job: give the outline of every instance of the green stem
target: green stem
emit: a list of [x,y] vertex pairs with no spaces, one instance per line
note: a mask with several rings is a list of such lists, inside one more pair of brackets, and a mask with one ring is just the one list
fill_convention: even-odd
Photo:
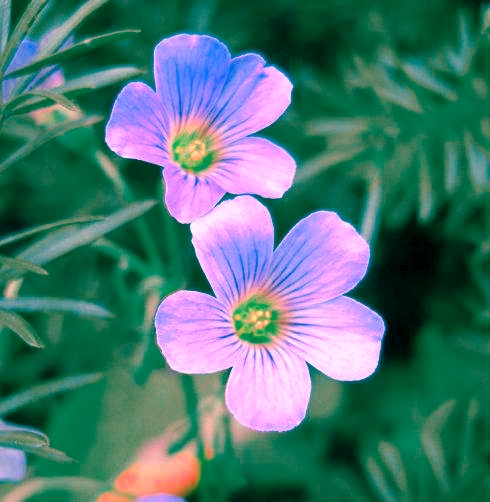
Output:
[[154,291],[147,294],[145,300],[145,314],[141,328],[142,336],[142,342],[139,362],[136,366],[134,373],[134,380],[139,385],[143,385],[154,368],[153,359],[157,351],[154,344],[154,321],[155,313],[160,301],[160,294]]
[[193,377],[189,375],[181,374],[181,381],[185,399],[186,409],[190,422],[190,430],[194,433],[197,446],[198,458],[201,465],[201,478],[197,490],[197,494],[199,502],[215,502],[207,480],[207,470],[208,464],[205,455],[205,447],[201,428],[199,423],[200,419],[200,415],[198,407],[198,401],[197,392],[194,383]]
[[[233,439],[231,431],[231,422],[229,413],[225,413],[222,420],[224,431],[224,453],[226,457],[235,458],[235,451],[233,443]],[[222,396],[226,395],[225,394],[226,384],[229,377],[229,372],[224,372],[222,375]]]
[[204,445],[200,434],[198,402],[197,394],[192,376],[185,374],[181,374],[181,381],[185,399],[186,410],[190,421],[190,429],[194,432],[197,442],[199,459],[200,458],[204,457]]
[[104,238],[100,238],[91,245],[101,252],[115,260],[119,265],[122,270],[132,270],[143,277],[147,277],[150,273],[149,266],[137,256],[126,249]]
[[[135,200],[131,190],[129,186],[119,172],[117,168],[112,162],[109,157],[99,150],[95,152],[94,158],[97,164],[112,183],[115,191],[120,201],[123,205],[127,205]],[[138,233],[141,243],[150,262],[151,267],[155,274],[163,275],[163,264],[160,253],[157,248],[144,218],[138,218],[133,222]]]
[[[171,217],[162,202],[162,214],[164,221],[164,225],[166,241],[166,246],[169,251],[169,256],[171,261],[170,266],[173,282],[183,285],[185,276],[181,252],[182,248],[179,241],[178,230],[178,225],[175,219]],[[163,183],[161,183],[159,191],[159,200],[164,201]]]

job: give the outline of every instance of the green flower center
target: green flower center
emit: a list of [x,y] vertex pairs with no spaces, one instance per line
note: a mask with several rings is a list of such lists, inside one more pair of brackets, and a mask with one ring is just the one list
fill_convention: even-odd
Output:
[[232,316],[235,332],[239,338],[250,343],[257,344],[263,344],[271,342],[279,333],[280,323],[280,314],[278,310],[273,308],[271,303],[265,299],[260,297],[254,296],[241,304],[235,309]]
[[192,173],[199,173],[208,169],[215,162],[215,155],[212,149],[212,143],[209,138],[203,137],[197,132],[192,133],[183,133],[177,136],[174,141],[171,148],[173,160],[180,165],[183,169]]

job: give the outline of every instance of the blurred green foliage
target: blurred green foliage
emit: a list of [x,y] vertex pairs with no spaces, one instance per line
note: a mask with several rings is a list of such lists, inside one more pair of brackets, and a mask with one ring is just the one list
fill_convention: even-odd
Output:
[[[103,127],[122,82],[137,78],[152,83],[152,49],[158,41],[177,32],[204,32],[219,37],[235,55],[253,50],[284,70],[294,83],[293,103],[287,113],[264,133],[288,149],[299,161],[295,184],[282,200],[265,202],[273,213],[278,241],[293,224],[313,210],[330,208],[354,224],[372,244],[370,273],[354,294],[382,314],[388,326],[380,367],[374,376],[363,382],[343,384],[314,373],[310,419],[289,434],[250,434],[235,444],[235,460],[227,449],[205,468],[203,485],[216,488],[216,499],[236,501],[361,501],[490,500],[490,363],[490,10],[477,1],[437,0],[398,3],[387,0],[283,0],[235,2],[220,0],[67,0],[0,1],[0,77],[4,79],[20,42],[27,37],[38,41],[51,34],[37,58],[16,71],[17,87],[1,104],[0,163],[0,417],[44,432],[0,436],[0,444],[18,446],[29,452],[29,478],[23,486],[0,485],[0,497],[16,497],[21,488],[35,500],[93,500],[131,460],[142,443],[185,415],[186,402],[177,377],[166,370],[154,342],[153,313],[161,298],[182,286],[202,290],[208,288],[190,245],[188,228],[174,223],[163,206],[160,168],[117,158],[103,145]],[[64,82],[51,89],[29,87],[34,74],[55,64],[64,70]],[[200,397],[216,393],[216,381],[203,377],[198,389]],[[201,500],[200,490],[190,500]]]

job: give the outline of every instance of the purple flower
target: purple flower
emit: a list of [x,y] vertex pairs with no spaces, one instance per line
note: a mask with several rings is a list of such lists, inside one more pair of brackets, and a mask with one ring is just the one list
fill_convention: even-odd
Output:
[[191,224],[192,240],[198,259],[216,296],[190,291],[179,291],[166,298],[158,308],[155,319],[158,344],[172,369],[186,373],[208,373],[232,368],[227,384],[225,396],[228,408],[238,421],[249,428],[265,431],[285,431],[297,426],[305,417],[311,389],[311,382],[306,362],[332,378],[339,380],[358,380],[369,376],[377,367],[384,326],[382,319],[367,307],[342,295],[352,289],[364,276],[369,258],[369,247],[355,229],[332,212],[315,212],[299,222],[273,252],[274,229],[268,210],[251,196],[242,196],[222,203],[206,216]]
[[185,499],[175,495],[159,494],[155,495],[152,495],[140,497],[136,498],[136,502],[185,502]]
[[181,34],[161,41],[154,50],[156,92],[142,82],[131,83],[123,88],[116,100],[106,131],[106,142],[111,149],[122,157],[141,160],[162,166],[166,186],[165,201],[170,214],[182,223],[191,222],[210,211],[227,192],[234,194],[251,193],[270,198],[279,198],[291,186],[296,167],[294,161],[286,151],[263,138],[248,137],[273,123],[283,113],[290,103],[292,86],[288,79],[274,67],[265,67],[265,61],[257,54],[246,54],[232,59],[226,47],[216,39],[208,36]]
[[[10,481],[12,482],[21,481],[26,476],[27,468],[26,456],[23,450],[5,447],[0,447],[0,482]],[[29,429],[8,424],[0,420],[0,431],[31,430]]]
[[[44,43],[50,38],[50,33],[39,42],[28,39],[24,39],[19,45],[10,62],[6,70],[6,75],[31,63],[36,59]],[[51,89],[64,83],[64,78],[63,73],[58,66],[50,66],[40,70],[36,75],[32,77],[26,88],[27,90],[40,89]],[[12,94],[16,86],[25,76],[7,78],[2,81],[1,95],[4,102],[6,102],[13,97]],[[71,39],[61,47],[66,47],[72,44]]]

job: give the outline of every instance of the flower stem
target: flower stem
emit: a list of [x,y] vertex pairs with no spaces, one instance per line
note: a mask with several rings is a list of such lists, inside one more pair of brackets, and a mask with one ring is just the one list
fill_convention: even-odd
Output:
[[[224,452],[225,456],[231,458],[235,458],[235,451],[233,443],[233,439],[231,431],[231,422],[229,413],[225,413],[222,418],[222,420],[224,431]],[[224,372],[222,376],[222,396],[226,395],[225,394],[226,384],[229,377],[229,372]]]
[[[99,150],[97,150],[94,155],[96,162],[113,185],[115,191],[120,202],[124,205],[126,205],[134,201],[134,198],[131,189],[108,156]],[[145,222],[142,218],[137,218],[134,222],[141,242],[144,248],[151,265],[151,267],[155,274],[163,275],[163,265],[160,254]]]
[[186,374],[181,374],[181,381],[185,399],[186,409],[190,422],[190,431],[193,432],[196,440],[198,457],[201,467],[201,478],[197,490],[198,502],[214,502],[215,500],[211,491],[207,478],[207,473],[208,463],[205,454],[205,447],[200,424],[200,415],[198,407],[199,403],[193,377]]
[[[172,272],[172,278],[175,283],[183,286],[185,276],[181,253],[182,253],[182,247],[179,242],[178,230],[176,220],[171,217],[163,204],[161,204],[164,224],[166,243],[167,248],[169,251],[169,259],[170,261],[169,268]],[[164,201],[164,188],[162,183],[159,190],[159,200]]]

